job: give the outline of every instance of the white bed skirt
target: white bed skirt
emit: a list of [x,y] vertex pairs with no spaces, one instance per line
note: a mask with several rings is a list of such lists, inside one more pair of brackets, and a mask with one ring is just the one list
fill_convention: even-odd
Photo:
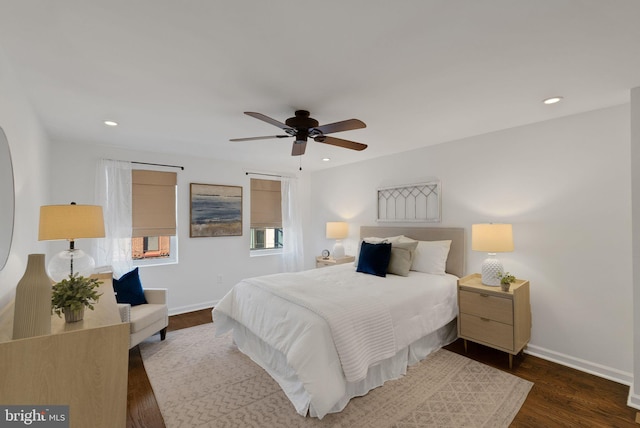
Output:
[[[342,411],[346,406],[351,398],[364,395],[369,391],[382,385],[389,380],[397,379],[406,374],[408,366],[418,363],[431,353],[456,340],[457,336],[457,320],[455,318],[446,325],[402,349],[395,355],[369,368],[366,379],[356,382],[346,382],[346,392],[327,413],[336,413]],[[238,349],[267,371],[281,387],[300,415],[318,417],[310,398],[294,371],[288,366],[284,355],[268,345],[245,327],[229,317],[217,315],[216,322],[220,331],[233,330],[233,337]]]

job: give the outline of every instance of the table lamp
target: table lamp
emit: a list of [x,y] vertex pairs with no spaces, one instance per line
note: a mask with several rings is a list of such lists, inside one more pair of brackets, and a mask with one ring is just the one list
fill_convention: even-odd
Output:
[[75,239],[82,238],[99,238],[105,235],[102,207],[93,205],[78,205],[73,201],[70,205],[53,205],[41,206],[40,210],[39,233],[39,240],[69,240],[69,249],[56,254],[49,263],[47,269],[50,277],[57,282],[75,273],[85,276],[91,275],[96,263],[91,256],[83,251],[75,248]]
[[348,224],[345,222],[326,222],[326,239],[336,239],[332,252],[333,258],[341,258],[345,256],[345,252],[344,248],[342,244],[342,239],[348,237]]
[[472,250],[487,252],[489,257],[483,261],[482,268],[482,284],[492,286],[500,286],[500,280],[498,277],[498,273],[504,272],[502,264],[496,257],[496,252],[510,252],[514,250],[512,224],[472,224]]

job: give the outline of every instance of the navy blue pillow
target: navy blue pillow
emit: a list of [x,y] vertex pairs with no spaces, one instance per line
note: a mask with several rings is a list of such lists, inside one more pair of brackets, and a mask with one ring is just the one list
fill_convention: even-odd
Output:
[[113,287],[116,294],[116,299],[118,303],[128,303],[132,306],[148,303],[145,298],[137,267],[135,269],[121,276],[121,279],[113,279]]
[[375,244],[364,242],[362,242],[358,262],[357,271],[382,277],[386,277],[387,269],[390,261],[392,244],[390,243],[381,243]]

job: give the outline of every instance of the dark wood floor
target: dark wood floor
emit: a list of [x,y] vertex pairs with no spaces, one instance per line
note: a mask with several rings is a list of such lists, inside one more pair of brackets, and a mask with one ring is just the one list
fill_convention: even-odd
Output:
[[[511,426],[516,427],[621,427],[640,428],[635,422],[636,410],[626,406],[628,391],[626,386],[528,355],[514,357],[513,369],[508,370],[508,359],[506,354],[480,345],[469,343],[468,353],[464,352],[463,342],[460,340],[446,347],[447,349],[531,381],[535,384]],[[143,366],[138,346],[130,350],[129,365],[127,427],[163,428],[165,426]],[[211,310],[208,309],[170,317],[168,330],[170,331],[211,322]]]

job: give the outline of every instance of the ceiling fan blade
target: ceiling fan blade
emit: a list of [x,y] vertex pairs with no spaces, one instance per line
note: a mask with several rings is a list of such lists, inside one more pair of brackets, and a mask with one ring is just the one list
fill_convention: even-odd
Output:
[[307,143],[306,141],[301,143],[297,142],[294,142],[292,148],[292,156],[299,156],[304,154],[306,149]]
[[284,130],[293,129],[287,125],[286,124],[271,118],[263,114],[255,112],[244,112],[245,114],[255,118],[261,120],[278,127]]
[[367,145],[360,143],[342,139],[328,136],[322,136],[318,137],[314,137],[314,141],[318,142],[337,146],[354,150],[361,151],[367,148]]
[[331,133],[351,130],[365,128],[367,124],[357,119],[351,119],[343,121],[327,124],[313,128],[314,129],[319,131],[323,134],[327,134]]
[[266,136],[254,137],[240,138],[230,139],[230,141],[234,142],[245,141],[249,141],[266,139],[281,138],[286,138],[291,136],[289,135],[275,135],[271,136]]

